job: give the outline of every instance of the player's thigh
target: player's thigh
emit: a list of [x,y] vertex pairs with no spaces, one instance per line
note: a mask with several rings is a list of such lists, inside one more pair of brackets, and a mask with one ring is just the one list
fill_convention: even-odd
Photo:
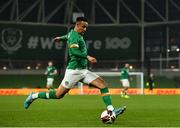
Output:
[[130,86],[129,81],[128,79],[124,79],[122,80],[121,80],[123,88],[124,87],[129,87]]
[[83,78],[83,82],[91,85],[97,88],[101,88],[99,89],[104,88],[108,85],[107,84],[101,77],[94,73],[90,71],[89,70],[86,74],[84,80]]
[[84,78],[84,74],[80,71],[76,70],[67,69],[64,77],[61,83],[61,87],[62,86],[69,89],[74,87],[78,81]]
[[63,86],[59,86],[57,90],[56,91],[56,95],[58,98],[62,98],[65,94],[69,92],[70,89],[66,88]]
[[54,80],[53,78],[47,78],[47,85],[52,85]]

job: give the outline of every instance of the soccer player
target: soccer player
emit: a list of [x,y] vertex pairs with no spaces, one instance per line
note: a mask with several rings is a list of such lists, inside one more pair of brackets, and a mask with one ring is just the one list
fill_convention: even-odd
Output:
[[46,69],[45,75],[47,75],[47,84],[46,85],[47,89],[53,89],[53,86],[54,78],[57,74],[57,70],[53,64],[53,63],[54,62],[50,61],[49,60],[48,65]]
[[124,68],[121,69],[120,81],[123,87],[123,89],[121,93],[121,97],[124,98],[129,98],[128,94],[127,96],[127,92],[128,90],[130,85],[129,82],[129,65],[127,62],[124,67]]
[[108,88],[107,87],[107,83],[100,77],[96,74],[88,70],[87,67],[88,61],[91,63],[95,63],[97,62],[96,58],[93,57],[88,55],[86,45],[83,36],[86,31],[88,26],[88,22],[86,18],[84,17],[78,17],[76,21],[74,29],[73,29],[67,34],[68,44],[68,51],[70,59],[70,60],[66,69],[64,78],[63,79],[60,85],[57,89],[55,92],[55,90],[48,92],[31,93],[27,98],[24,103],[25,110],[26,109],[28,109],[32,102],[37,99],[39,98],[44,99],[59,99],[63,98],[66,93],[72,88],[77,85],[75,84],[80,81],[84,83],[89,84],[99,89],[101,93],[101,95],[109,113],[110,113],[111,115],[113,110],[117,116],[121,114],[126,110],[126,106],[116,109],[115,110],[112,104],[111,99]]
[[153,88],[155,85],[153,72],[152,74],[151,72],[147,81],[146,86],[150,87],[149,88],[149,90],[152,94],[153,92]]

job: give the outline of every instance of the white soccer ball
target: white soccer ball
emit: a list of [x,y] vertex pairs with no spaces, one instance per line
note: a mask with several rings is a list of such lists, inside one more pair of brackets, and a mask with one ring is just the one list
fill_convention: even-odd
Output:
[[114,122],[116,118],[115,112],[113,111],[110,113],[109,114],[107,110],[104,110],[101,115],[101,119],[103,123],[107,124],[111,124],[114,123]]

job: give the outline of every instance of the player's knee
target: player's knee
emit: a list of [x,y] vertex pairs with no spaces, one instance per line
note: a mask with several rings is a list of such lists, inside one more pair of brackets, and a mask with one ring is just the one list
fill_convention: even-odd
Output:
[[49,89],[53,86],[51,85],[50,85],[45,86]]
[[128,90],[128,87],[125,87],[125,90]]
[[102,83],[105,88],[106,86],[107,88],[108,84],[107,82],[103,80]]
[[56,95],[57,99],[61,99],[61,95]]
[[105,81],[101,81],[99,84],[100,89],[106,88],[108,85]]
[[98,78],[91,83],[89,84],[97,88],[102,89],[107,87],[107,83],[101,78],[100,77]]
[[63,98],[65,94],[58,94],[56,95],[57,99],[59,99]]

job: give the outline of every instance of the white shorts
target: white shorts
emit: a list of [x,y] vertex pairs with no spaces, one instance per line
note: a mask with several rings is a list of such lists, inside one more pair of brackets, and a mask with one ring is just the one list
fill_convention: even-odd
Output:
[[127,79],[122,79],[121,82],[123,87],[129,87],[130,85],[129,84],[129,80]]
[[52,86],[54,81],[54,78],[47,78],[47,86]]
[[78,70],[80,69],[74,69],[76,70],[70,69],[66,69],[65,75],[61,83],[62,86],[69,89],[75,87],[73,86],[77,85],[76,83],[80,81],[84,83],[89,84],[94,80],[99,77],[99,76],[92,72],[86,69]]

